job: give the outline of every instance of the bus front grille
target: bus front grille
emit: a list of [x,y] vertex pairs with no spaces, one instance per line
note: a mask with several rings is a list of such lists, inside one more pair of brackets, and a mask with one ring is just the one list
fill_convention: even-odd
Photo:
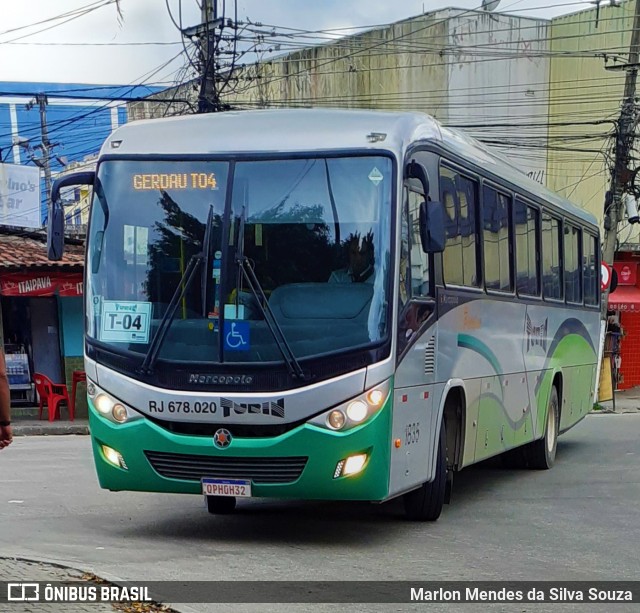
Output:
[[291,483],[299,478],[309,458],[303,456],[289,457],[255,457],[211,456],[160,452],[156,451],[144,451],[146,456],[154,470],[163,477],[194,481],[199,481],[203,478],[240,479],[250,480],[257,484]]

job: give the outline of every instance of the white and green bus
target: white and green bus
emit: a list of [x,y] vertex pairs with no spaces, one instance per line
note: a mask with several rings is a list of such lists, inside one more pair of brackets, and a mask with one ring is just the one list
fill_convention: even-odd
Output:
[[456,471],[497,454],[531,469],[553,466],[558,435],[578,422],[592,408],[600,324],[599,233],[595,218],[539,185],[478,142],[422,114],[310,109],[238,112],[134,122],[115,130],[102,147],[95,172],[66,176],[54,184],[49,243],[50,258],[61,258],[63,213],[59,190],[71,185],[91,184],[93,191],[86,255],[85,352],[91,437],[99,482],[104,489],[204,494],[210,513],[231,513],[240,497],[380,501],[402,496],[408,518],[434,521],[440,514]]

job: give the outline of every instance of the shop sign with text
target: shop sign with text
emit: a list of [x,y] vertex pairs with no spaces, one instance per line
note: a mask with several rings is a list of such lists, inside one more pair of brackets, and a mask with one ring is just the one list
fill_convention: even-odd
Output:
[[83,295],[83,278],[81,273],[36,272],[38,273],[8,273],[0,276],[0,294],[4,296],[50,296],[57,295],[68,297],[77,297]]
[[36,228],[42,228],[40,190],[40,169],[37,167],[0,163],[0,225]]

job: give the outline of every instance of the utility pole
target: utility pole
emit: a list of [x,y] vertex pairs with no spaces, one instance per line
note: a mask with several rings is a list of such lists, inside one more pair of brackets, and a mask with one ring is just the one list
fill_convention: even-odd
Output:
[[51,170],[50,166],[51,152],[51,144],[49,140],[48,135],[46,112],[46,107],[48,103],[46,96],[43,94],[36,95],[36,102],[39,106],[41,129],[42,167],[44,171],[47,209],[47,216],[50,217],[52,211],[51,192]]
[[[192,40],[197,39],[200,51],[200,65],[198,69],[200,73],[200,85],[198,95],[198,113],[221,112],[230,107],[221,101],[222,92],[228,87],[237,57],[243,55],[237,48],[238,39],[237,0],[234,0],[235,12],[235,19],[228,18],[225,12],[226,1],[222,5],[222,14],[218,9],[218,0],[200,0],[201,8],[201,24],[181,30],[182,35]],[[225,36],[225,29],[231,33]],[[224,56],[226,60],[220,60]]]
[[[636,109],[636,86],[640,57],[640,0],[636,0],[628,63],[614,68],[626,70],[626,74],[623,103],[618,123],[615,148],[615,163],[608,197],[605,203],[605,234],[602,255],[603,261],[612,266],[617,242],[618,224],[623,215],[622,208],[623,193],[632,193],[629,183],[633,173],[629,168],[629,160],[634,141]],[[602,294],[602,317],[606,319],[609,289]]]
[[219,101],[216,80],[216,59],[217,37],[216,30],[219,25],[218,21],[217,0],[202,0],[201,7],[201,16],[203,29],[202,38],[202,80],[199,94],[198,107],[198,113],[204,113],[215,112],[219,110]]
[[[53,148],[56,144],[50,142],[48,135],[46,109],[48,102],[46,95],[42,94],[37,94],[34,99],[27,103],[26,108],[29,112],[35,105],[39,106],[41,130],[41,143],[32,148],[28,143],[25,147],[31,160],[44,171],[45,185],[46,194],[45,199],[47,210],[47,219],[51,215],[53,203],[51,201],[51,161]],[[42,154],[35,156],[35,150],[40,150]]]

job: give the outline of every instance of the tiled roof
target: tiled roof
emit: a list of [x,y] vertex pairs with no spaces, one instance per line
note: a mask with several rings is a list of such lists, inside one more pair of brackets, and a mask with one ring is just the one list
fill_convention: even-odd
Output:
[[47,259],[47,251],[46,242],[33,238],[4,234],[0,234],[0,268],[9,268],[16,269],[30,267],[78,268],[83,266],[84,258],[84,247],[80,245],[65,245],[65,252],[62,260],[57,262]]

